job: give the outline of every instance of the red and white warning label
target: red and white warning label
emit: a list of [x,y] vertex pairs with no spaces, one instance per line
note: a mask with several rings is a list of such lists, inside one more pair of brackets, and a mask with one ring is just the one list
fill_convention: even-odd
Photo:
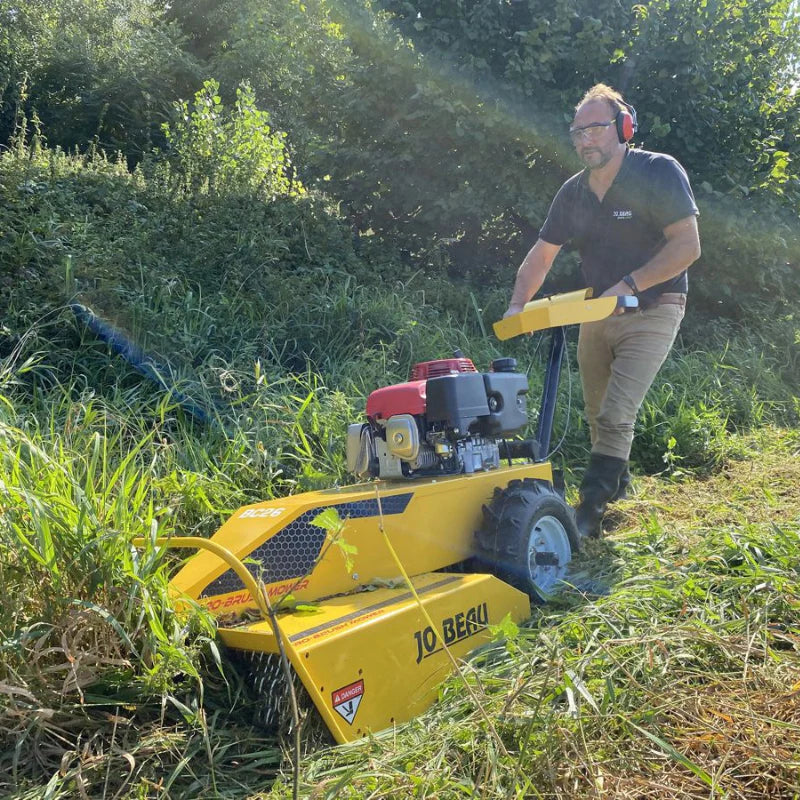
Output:
[[332,693],[332,704],[334,709],[350,724],[352,724],[364,693],[364,680],[359,680],[355,682],[338,689]]

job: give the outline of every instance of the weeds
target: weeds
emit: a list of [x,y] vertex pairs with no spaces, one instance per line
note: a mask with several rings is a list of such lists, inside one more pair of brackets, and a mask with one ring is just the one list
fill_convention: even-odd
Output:
[[[406,380],[412,363],[462,350],[483,370],[498,355],[514,356],[531,377],[531,429],[542,375],[539,339],[511,342],[501,352],[485,331],[503,310],[497,297],[383,264],[381,272],[352,251],[347,232],[317,198],[284,198],[261,206],[232,195],[216,206],[165,192],[157,174],[94,158],[39,151],[0,153],[0,307],[0,586],[0,792],[9,797],[199,798],[286,795],[281,782],[269,790],[283,757],[280,744],[249,724],[253,699],[215,643],[211,621],[202,613],[178,615],[169,606],[166,583],[174,562],[130,549],[134,536],[209,535],[235,508],[256,500],[345,482],[344,430],[362,414],[366,395],[380,384]],[[792,797],[798,795],[798,587],[796,562],[798,529],[797,330],[792,318],[771,320],[765,310],[763,329],[697,332],[672,354],[642,411],[634,453],[639,492],[619,508],[613,539],[591,545],[573,567],[572,587],[517,635],[482,651],[464,670],[477,704],[452,681],[431,713],[397,731],[307,758],[301,766],[307,795],[315,797]],[[168,383],[209,411],[210,425],[191,417],[164,386],[147,380],[76,323],[66,304],[78,298],[170,368]],[[577,380],[562,380],[555,433],[566,468],[578,469],[587,446]],[[494,721],[503,747],[489,738],[478,703]],[[641,472],[668,474],[669,481],[641,477]]]

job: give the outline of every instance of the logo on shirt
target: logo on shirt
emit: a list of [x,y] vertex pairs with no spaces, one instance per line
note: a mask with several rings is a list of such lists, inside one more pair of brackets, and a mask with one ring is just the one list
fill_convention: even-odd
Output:
[[632,219],[633,215],[632,210],[614,210],[613,215],[614,219],[623,220],[628,219]]

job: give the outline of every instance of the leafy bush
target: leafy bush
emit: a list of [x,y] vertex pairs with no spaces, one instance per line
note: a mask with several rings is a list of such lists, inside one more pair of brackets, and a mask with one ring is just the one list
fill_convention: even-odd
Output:
[[[17,104],[31,117],[36,110],[51,144],[85,148],[92,139],[110,155],[120,147],[131,164],[164,143],[162,124],[176,101],[194,95],[204,75],[219,78],[203,105],[170,122],[173,135],[185,124],[199,146],[181,156],[198,187],[239,171],[236,181],[245,181],[247,163],[262,160],[273,136],[248,95],[249,110],[240,122],[239,161],[213,154],[234,122],[212,121],[222,103],[236,107],[235,89],[247,79],[276,127],[289,133],[278,172],[296,186],[295,168],[307,185],[321,187],[335,198],[356,235],[389,237],[427,272],[447,270],[452,280],[510,286],[515,268],[535,238],[557,185],[579,167],[564,132],[572,107],[590,83],[601,80],[617,85],[639,109],[638,143],[676,155],[688,168],[699,200],[704,255],[694,270],[693,291],[707,313],[745,319],[750,302],[780,294],[792,305],[799,285],[792,277],[800,260],[796,129],[800,115],[800,95],[793,89],[800,18],[790,0],[703,3],[654,0],[622,8],[615,0],[523,0],[514,3],[362,2],[333,6],[324,1],[275,0],[267,13],[257,0],[181,0],[166,5],[143,0],[75,5],[25,0],[0,14],[0,87],[4,87],[0,138],[11,136]],[[261,155],[241,149],[258,138]]]
[[114,2],[91,0],[25,0],[0,6],[0,142],[7,142],[13,134],[18,109],[30,116],[36,111],[53,146],[84,149],[94,140],[112,156],[120,149],[133,162],[162,141],[161,127],[174,102],[193,93],[200,84],[201,65],[183,48],[183,35],[176,25],[165,24],[161,4],[146,0],[121,0]]
[[199,194],[222,196],[230,194],[245,194],[253,198],[272,199],[276,197],[303,193],[303,186],[292,177],[292,170],[285,144],[285,134],[273,133],[269,125],[269,114],[257,108],[253,90],[245,83],[237,89],[235,107],[227,114],[218,93],[219,83],[209,79],[195,95],[192,107],[185,101],[178,104],[175,122],[164,124],[165,137],[175,155],[173,172],[182,179],[187,190]]

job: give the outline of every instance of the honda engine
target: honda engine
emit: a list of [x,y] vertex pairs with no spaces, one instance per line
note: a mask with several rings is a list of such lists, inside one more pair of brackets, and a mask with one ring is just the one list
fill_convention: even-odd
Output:
[[366,410],[367,422],[348,426],[347,452],[348,470],[363,478],[399,479],[474,472],[498,467],[501,458],[532,454],[531,442],[513,444],[504,440],[524,427],[528,423],[526,401],[528,389],[527,375],[516,371],[516,360],[509,358],[494,359],[488,373],[478,373],[472,362],[458,353],[452,358],[415,364],[408,382],[378,389],[369,395]]

